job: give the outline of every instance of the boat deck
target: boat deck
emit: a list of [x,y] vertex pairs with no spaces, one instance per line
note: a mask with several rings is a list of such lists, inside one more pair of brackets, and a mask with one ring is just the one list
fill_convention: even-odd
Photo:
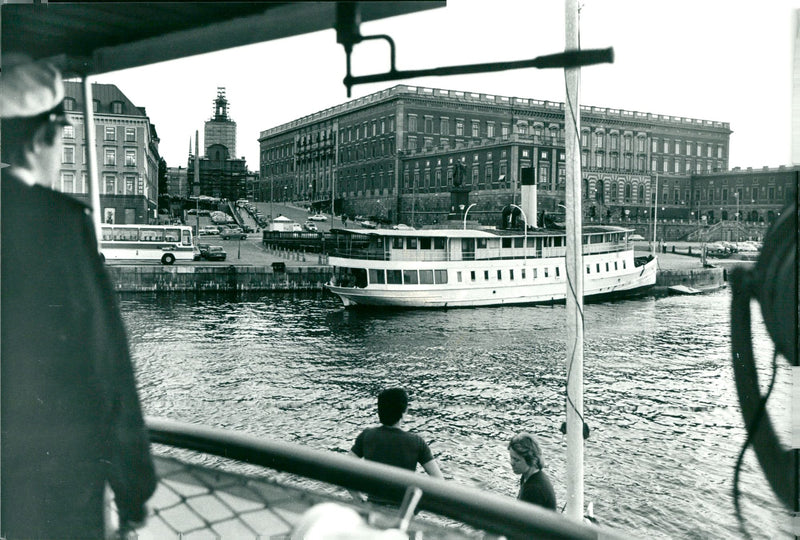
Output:
[[[195,464],[173,457],[155,455],[154,459],[159,482],[155,493],[148,502],[148,519],[145,527],[137,531],[139,538],[180,539],[221,538],[255,538],[288,539],[299,523],[304,513],[317,504],[333,502],[353,509],[369,523],[396,524],[400,515],[379,509],[366,503],[360,503],[325,493],[321,490],[294,486],[285,481],[252,475],[226,471],[216,465],[212,467]],[[454,539],[476,538],[475,534],[414,518],[407,532],[412,539],[419,532],[423,538],[442,539]],[[112,506],[112,523],[117,520]]]

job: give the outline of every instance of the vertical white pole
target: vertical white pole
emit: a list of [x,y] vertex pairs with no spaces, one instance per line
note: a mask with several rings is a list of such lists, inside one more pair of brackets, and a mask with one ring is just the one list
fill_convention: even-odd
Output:
[[657,249],[657,221],[658,199],[658,172],[656,172],[655,177],[655,196],[654,200],[653,237],[653,246],[651,251],[651,255],[655,256]]
[[82,85],[84,105],[84,134],[86,147],[87,173],[89,184],[88,188],[90,203],[92,210],[96,236],[99,250],[102,237],[102,209],[100,199],[100,186],[99,182],[95,126],[94,122],[93,97],[90,78],[86,75],[82,80]]
[[[567,394],[566,413],[567,419],[567,516],[575,520],[582,521],[584,512],[583,433],[583,335],[584,331],[583,306],[582,243],[581,173],[580,150],[580,109],[579,102],[580,68],[565,69],[566,89],[565,125],[566,129],[566,208],[566,267],[567,283],[566,302],[567,344],[566,348]],[[565,51],[579,50],[579,22],[577,0],[565,0],[565,26],[566,34]]]
[[199,243],[199,197],[201,192],[200,188],[199,171],[200,164],[199,155],[199,130],[196,130],[195,139],[194,173],[196,202],[196,244]]

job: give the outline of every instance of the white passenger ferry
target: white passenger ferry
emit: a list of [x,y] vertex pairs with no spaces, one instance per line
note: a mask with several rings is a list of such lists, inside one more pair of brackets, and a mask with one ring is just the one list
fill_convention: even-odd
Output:
[[[335,273],[326,287],[341,298],[345,306],[360,305],[410,307],[460,307],[564,302],[568,286],[565,265],[565,231],[558,229],[506,230],[490,229],[354,230],[334,230],[334,241],[329,262]],[[589,298],[624,296],[639,293],[655,285],[657,260],[653,257],[635,257],[628,235],[634,230],[610,226],[588,226],[583,228],[583,247],[584,297]]]

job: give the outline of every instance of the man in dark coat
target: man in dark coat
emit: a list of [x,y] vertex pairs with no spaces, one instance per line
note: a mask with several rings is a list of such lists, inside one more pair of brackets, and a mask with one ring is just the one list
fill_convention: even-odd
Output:
[[106,482],[113,489],[121,523],[141,523],[146,517],[145,502],[155,490],[156,481],[124,329],[114,293],[98,252],[95,231],[88,208],[73,198],[50,189],[59,172],[63,126],[68,125],[63,108],[63,85],[60,74],[52,65],[4,56],[0,90],[0,115],[3,139],[2,161],[11,165],[2,170],[2,221],[0,293],[0,352],[2,356],[0,418],[2,512],[0,534],[4,538],[101,538],[105,536],[103,498]]

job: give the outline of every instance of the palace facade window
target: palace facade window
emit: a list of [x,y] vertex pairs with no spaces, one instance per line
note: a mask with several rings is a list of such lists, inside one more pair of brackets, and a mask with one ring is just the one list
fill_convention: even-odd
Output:
[[75,161],[75,150],[74,146],[63,146],[62,151],[62,163],[67,164],[73,164]]

